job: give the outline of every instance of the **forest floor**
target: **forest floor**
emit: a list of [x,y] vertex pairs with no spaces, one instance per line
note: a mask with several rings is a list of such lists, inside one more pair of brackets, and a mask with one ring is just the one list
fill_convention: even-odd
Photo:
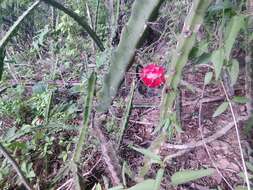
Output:
[[[232,186],[238,185],[243,183],[242,173],[243,169],[237,136],[232,115],[230,109],[217,117],[213,117],[213,114],[219,105],[227,99],[221,83],[212,83],[206,86],[203,92],[204,76],[210,69],[207,65],[194,67],[189,63],[183,74],[183,85],[180,86],[181,102],[180,101],[181,109],[181,117],[182,133],[177,134],[170,142],[163,144],[160,153],[163,157],[179,153],[166,165],[166,173],[168,177],[163,180],[162,186],[166,189],[206,189],[215,188],[219,186],[223,189],[229,189],[229,186],[225,183],[224,178]],[[159,111],[161,90],[158,89],[157,94],[150,97],[146,97],[139,93],[135,93],[131,115],[129,119],[128,127],[125,133],[120,150],[121,157],[126,160],[132,170],[138,173],[138,170],[143,163],[143,156],[128,147],[129,144],[137,145],[138,147],[147,148],[154,139],[154,131],[159,123]],[[184,169],[198,169],[202,167],[210,168],[215,167],[219,170],[212,177],[206,177],[183,186],[176,188],[172,186],[168,185],[170,180],[169,177],[176,171]],[[247,108],[245,104],[233,105],[233,110],[238,123],[241,141],[246,161],[252,159],[250,142],[247,139],[243,125],[247,117]],[[245,73],[244,68],[241,68],[241,74],[237,83],[234,87],[234,95],[239,96],[244,96],[246,91],[245,88]],[[112,109],[111,112],[112,116],[120,119],[121,111]],[[147,176],[155,177],[158,169],[154,167]],[[202,143],[201,146],[196,145],[204,139],[212,139],[206,143]],[[180,145],[174,148],[172,144]],[[182,143],[187,148],[181,148]],[[124,88],[130,88],[127,84]],[[227,130],[222,132],[222,129]]]
[[[180,102],[181,108],[180,112],[181,120],[182,132],[177,134],[171,140],[164,143],[159,154],[163,157],[179,153],[171,161],[167,162],[164,181],[163,179],[161,188],[171,190],[190,190],[202,190],[219,187],[223,189],[230,189],[224,180],[225,178],[232,187],[243,183],[242,173],[243,169],[236,131],[233,122],[233,118],[230,109],[215,118],[212,115],[219,105],[227,99],[223,89],[222,84],[214,82],[206,86],[203,92],[204,76],[211,69],[207,66],[192,66],[190,62],[183,74],[184,78],[180,90]],[[156,89],[154,93],[149,96],[142,95],[136,87],[133,102],[132,109],[119,151],[120,160],[127,162],[131,170],[137,173],[143,163],[143,156],[128,146],[133,145],[137,147],[148,148],[155,137],[154,132],[159,123],[159,119],[160,115],[159,111],[162,89]],[[97,182],[103,182],[102,176],[108,172],[105,164],[103,161],[103,156],[99,150],[86,149],[85,154],[89,155],[84,158],[85,162],[83,168],[84,177],[91,186]],[[214,166],[219,169],[211,177],[205,177],[190,183],[176,187],[169,185],[170,177],[174,172],[185,169],[213,168]],[[112,118],[113,122],[120,123],[124,113],[124,109],[118,106],[116,102],[125,101],[129,93],[131,81],[134,80],[138,83],[136,76],[131,69],[126,75],[125,82],[122,84],[115,102],[111,107],[107,115],[108,118]],[[243,125],[247,117],[247,108],[245,104],[238,104],[233,107],[238,124],[240,132],[240,136],[245,158],[247,160],[252,160],[251,149],[252,144],[247,139]],[[60,87],[54,95],[60,102],[69,101],[80,102],[80,96],[74,97],[70,95],[68,89]],[[234,88],[236,96],[244,96],[246,91],[245,88],[244,68],[241,68],[241,74],[237,83]],[[48,176],[54,176],[59,169],[60,163],[57,157],[52,157],[50,169],[53,173]],[[109,128],[105,127],[104,131],[110,142],[116,146],[115,141],[115,130],[112,134]],[[2,125],[6,128],[12,128],[13,122],[10,118],[6,117],[1,119]],[[43,163],[36,161],[33,166],[37,175],[42,171]],[[78,125],[82,123],[81,112],[77,118],[69,120],[68,123],[74,125]],[[68,138],[72,138],[77,135],[76,131],[66,131],[64,136]],[[147,176],[154,178],[158,169],[155,165]],[[208,143],[195,146],[199,141],[213,137]],[[31,86],[27,85],[26,96],[30,96]],[[128,185],[135,184],[129,177]],[[181,149],[180,145],[190,146]],[[218,133],[225,127],[225,132]],[[54,151],[60,149],[56,146]],[[202,108],[200,117],[200,105]],[[172,147],[174,144],[180,147]],[[5,129],[1,128],[1,132]]]

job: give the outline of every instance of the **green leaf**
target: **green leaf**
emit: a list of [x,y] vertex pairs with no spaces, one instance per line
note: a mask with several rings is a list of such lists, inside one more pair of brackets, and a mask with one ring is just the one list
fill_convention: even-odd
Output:
[[236,185],[235,190],[248,190],[248,188],[244,186],[243,186],[239,185],[241,186],[237,186]]
[[39,82],[35,84],[32,88],[33,95],[34,94],[40,94],[47,91],[47,86],[49,86],[45,83],[43,82]]
[[253,164],[249,162],[246,162],[247,169],[251,171],[252,173],[253,171]]
[[162,162],[160,156],[155,154],[155,153],[152,152],[148,149],[141,148],[137,148],[132,146],[131,148],[137,151],[138,152],[142,153],[143,155],[149,158],[155,163],[160,163]]
[[96,189],[94,190],[102,190],[102,188],[99,182],[97,185],[96,183]]
[[139,183],[132,187],[127,189],[128,190],[153,190],[154,188],[155,180],[151,179],[146,179],[148,180],[144,180],[144,181]]
[[228,102],[223,102],[216,110],[213,115],[212,117],[217,117],[218,116],[224,112],[225,112],[228,107],[229,103],[228,105]]
[[244,16],[233,16],[226,29],[226,32],[225,37],[226,35],[225,43],[224,48],[225,46],[225,56],[227,60],[229,60],[230,54],[234,43],[239,32],[243,27],[245,23],[244,22]]
[[22,150],[20,149],[26,150],[27,148],[27,147],[26,143],[22,142],[15,141],[13,142],[10,144],[9,143],[9,148],[13,149],[12,150],[18,149]]
[[[245,180],[246,179],[245,176],[244,172],[241,172],[237,175],[239,176]],[[248,177],[250,180],[253,179],[253,175],[248,173],[248,175],[247,173]]]
[[230,74],[231,80],[231,85],[234,85],[237,81],[237,79],[239,75],[239,62],[237,60],[233,59],[232,60],[232,66],[231,66],[229,74]]
[[224,58],[225,54],[224,53],[224,49],[220,48],[221,49],[216,50],[213,52],[212,53],[211,58],[212,64],[213,62],[215,73],[215,77],[217,81],[219,77],[224,63]]
[[243,104],[244,104],[250,101],[248,98],[241,96],[236,96],[234,97],[233,97],[232,101],[236,103]]
[[210,168],[208,169],[192,170],[187,170],[181,171],[174,173],[171,177],[171,181],[172,185],[177,185],[186,183],[203,177],[212,175],[213,174],[215,170]]
[[133,177],[133,174],[130,168],[126,162],[124,160],[122,168],[122,177],[123,185],[126,186],[127,184],[126,183],[126,179],[125,175],[126,173],[129,177]]
[[123,190],[125,188],[121,185],[107,189],[110,190]]
[[155,181],[154,188],[153,190],[160,190],[160,187],[161,183],[164,173],[164,169],[159,169],[157,173]]
[[208,12],[213,12],[224,11],[225,9],[229,9],[233,8],[233,6],[232,2],[228,1],[217,1],[217,3],[213,3],[208,9]]
[[45,123],[48,124],[50,117],[51,110],[53,98],[53,91],[51,90],[49,90],[48,97],[47,105],[46,106],[44,115],[45,117]]
[[80,159],[81,153],[81,151],[87,137],[89,123],[91,111],[92,109],[93,98],[94,96],[97,76],[95,72],[93,72],[90,76],[88,80],[88,86],[87,90],[88,94],[87,94],[84,107],[83,124],[83,125],[80,129],[78,142],[75,148],[74,154],[73,155],[73,159],[75,163],[78,163]]
[[209,63],[211,60],[211,55],[213,54],[209,53],[203,53],[202,55],[198,57],[194,60],[196,64],[209,64]]
[[213,75],[213,72],[209,72],[205,74],[204,83],[206,85],[210,83],[212,79]]
[[251,134],[253,127],[253,116],[251,113],[251,115],[246,121],[245,125],[243,129],[245,135],[249,137],[250,133]]
[[198,46],[193,47],[189,55],[189,59],[195,59],[199,57],[205,53],[208,53],[208,42],[205,40],[200,41],[197,45]]
[[131,87],[130,93],[127,98],[126,104],[127,106],[126,105],[126,110],[124,112],[124,117],[120,126],[120,131],[118,137],[118,149],[120,145],[122,140],[123,135],[127,127],[129,115],[130,115],[132,104],[133,97],[134,95],[135,85],[135,81],[133,80]]

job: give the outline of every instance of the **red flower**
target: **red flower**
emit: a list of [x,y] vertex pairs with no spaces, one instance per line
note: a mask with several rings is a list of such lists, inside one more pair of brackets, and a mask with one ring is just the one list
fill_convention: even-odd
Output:
[[159,87],[161,85],[165,83],[165,73],[166,71],[164,67],[158,66],[154,64],[150,64],[143,68],[140,73],[140,78],[145,85],[151,88]]

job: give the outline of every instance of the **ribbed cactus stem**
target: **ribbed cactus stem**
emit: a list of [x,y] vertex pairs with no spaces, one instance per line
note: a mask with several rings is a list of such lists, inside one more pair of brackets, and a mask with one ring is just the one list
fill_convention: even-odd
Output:
[[152,18],[154,13],[160,5],[163,0],[154,0],[150,1],[144,0],[139,0],[134,2],[132,12],[130,18],[128,22],[125,26],[122,33],[121,37],[120,42],[115,52],[114,52],[110,61],[110,68],[109,73],[105,76],[102,90],[99,97],[99,104],[96,110],[103,112],[107,110],[116,94],[119,86],[120,85],[125,74],[126,69],[132,60],[139,43],[140,42],[145,31],[147,27],[147,22]]
[[171,62],[168,67],[167,76],[168,76],[166,82],[163,92],[162,98],[161,117],[161,123],[166,118],[174,111],[173,109],[177,94],[177,89],[181,79],[182,71],[187,62],[189,54],[195,43],[197,33],[198,33],[207,9],[211,1],[209,0],[197,0],[192,2],[193,3],[189,13],[186,18],[181,34],[178,38],[179,40]]

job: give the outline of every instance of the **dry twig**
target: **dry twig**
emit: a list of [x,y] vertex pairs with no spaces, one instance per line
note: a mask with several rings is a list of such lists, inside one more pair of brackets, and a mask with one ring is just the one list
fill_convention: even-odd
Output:
[[[197,141],[198,142],[193,142],[179,145],[166,143],[165,146],[166,148],[171,149],[183,150],[184,149],[191,149],[199,147],[204,145],[204,143],[209,143],[221,137],[227,133],[234,125],[234,121],[232,121],[225,126],[221,127],[220,128],[217,132],[210,136],[204,139]],[[241,116],[243,117],[238,117],[237,121],[244,121],[248,118]]]
[[237,139],[240,151],[241,158],[244,172],[246,184],[247,184],[247,189],[250,190],[250,184],[248,175],[246,166],[245,162],[242,148],[241,143],[239,131],[238,126],[238,122],[236,118],[235,113],[233,108],[232,103],[229,97],[223,82],[221,82],[224,92],[226,96],[227,102],[228,100],[229,105],[232,115],[235,128],[236,132]]
[[[204,146],[208,155],[208,156],[217,172],[225,182],[231,190],[233,190],[233,188],[223,175],[212,158],[212,157],[205,141],[202,142],[204,142]],[[203,141],[204,139],[203,133],[202,130],[203,132],[203,127],[201,122],[202,118],[202,102],[200,101],[199,109],[199,113],[198,122],[201,138]],[[204,84],[201,94],[201,99],[203,98],[205,89],[205,85]]]
[[73,181],[73,178],[71,178],[68,180],[58,188],[55,190],[60,190],[64,188],[65,187],[67,187],[68,190],[71,186],[72,187],[74,179]]

